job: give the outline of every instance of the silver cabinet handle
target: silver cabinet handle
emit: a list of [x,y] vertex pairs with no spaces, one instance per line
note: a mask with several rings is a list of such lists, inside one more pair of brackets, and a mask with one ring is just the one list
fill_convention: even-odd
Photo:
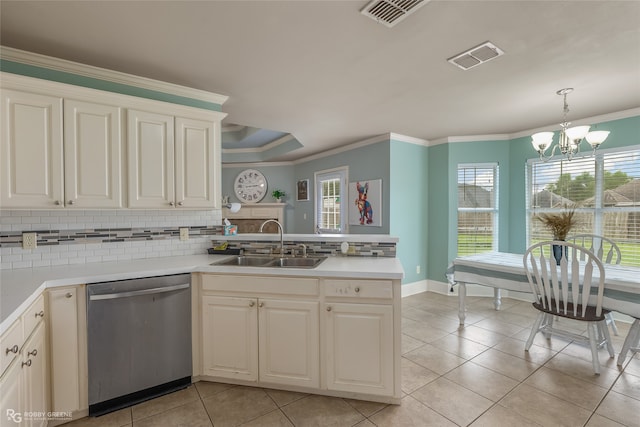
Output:
[[174,206],[174,202],[172,201],[170,202],[169,203],[170,206]]
[[70,298],[74,295],[70,292],[69,292],[65,294],[66,299],[67,298]]
[[359,293],[360,292],[360,288],[358,287],[356,287],[355,290],[356,293]]
[[35,317],[37,318],[38,317],[44,317],[44,311],[42,310],[39,312],[35,313]]
[[37,349],[33,349],[35,350],[30,351],[27,353],[29,357],[30,356],[37,356]]
[[264,305],[263,301],[262,303],[261,301],[258,306],[261,307],[265,306]]
[[327,313],[328,312],[332,311],[332,307],[331,306],[327,306],[326,309]]
[[178,201],[178,206],[183,206],[183,202],[181,200],[179,203]]
[[249,307],[253,307],[255,304],[255,302],[254,301],[250,301],[249,306]]
[[69,200],[68,203],[69,205],[73,205],[74,204],[74,200]]
[[5,355],[12,353],[17,354],[19,349],[18,345],[14,345],[13,347],[7,348],[6,347]]
[[58,200],[57,199],[54,203],[55,205],[60,206],[61,204],[62,203]]
[[104,300],[138,296],[143,295],[156,294],[174,291],[177,290],[186,289],[190,287],[189,283],[185,284],[177,285],[155,288],[133,291],[116,293],[97,295],[92,295],[88,298],[92,301],[99,300]]
[[33,364],[32,363],[31,359],[29,359],[25,362],[22,362],[21,367],[24,367],[26,365],[28,367],[29,367]]

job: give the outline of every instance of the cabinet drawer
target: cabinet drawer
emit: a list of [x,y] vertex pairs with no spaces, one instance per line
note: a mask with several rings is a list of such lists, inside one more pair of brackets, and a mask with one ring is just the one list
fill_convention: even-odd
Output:
[[382,280],[368,280],[346,279],[331,279],[323,281],[323,288],[325,296],[330,297],[344,297],[367,298],[378,298],[391,299],[393,295],[392,281]]
[[18,318],[0,338],[0,376],[18,354],[18,352],[23,342],[22,326],[20,318],[19,320]]
[[27,339],[40,321],[44,318],[45,313],[44,300],[44,295],[40,295],[32,305],[24,312],[22,316],[23,334],[23,339]]
[[253,294],[262,294],[266,293],[271,294],[300,295],[308,296],[311,295],[318,295],[318,280],[307,278],[277,277],[238,276],[205,274],[202,278],[203,291],[218,291],[247,292]]

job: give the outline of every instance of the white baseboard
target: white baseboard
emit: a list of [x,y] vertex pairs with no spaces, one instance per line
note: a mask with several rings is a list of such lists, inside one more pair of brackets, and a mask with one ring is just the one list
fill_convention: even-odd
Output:
[[428,285],[426,279],[421,281],[414,282],[407,284],[403,284],[401,287],[401,297],[405,297],[425,292],[428,290]]

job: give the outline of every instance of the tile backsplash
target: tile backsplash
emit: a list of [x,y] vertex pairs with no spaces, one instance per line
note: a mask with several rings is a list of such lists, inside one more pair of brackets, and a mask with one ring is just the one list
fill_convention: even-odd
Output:
[[[221,234],[221,212],[217,210],[201,211],[176,210],[100,210],[68,210],[38,211],[20,210],[0,212],[0,268],[5,269],[23,268],[148,258],[168,256],[203,254],[211,244],[211,234]],[[36,232],[38,236],[38,248],[31,250],[22,249],[22,232]],[[182,226],[189,228],[190,239],[182,242],[179,238],[179,230]]]

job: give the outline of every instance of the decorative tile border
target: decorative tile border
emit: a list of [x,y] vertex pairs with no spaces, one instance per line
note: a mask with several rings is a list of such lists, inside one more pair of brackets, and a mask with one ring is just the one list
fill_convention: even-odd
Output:
[[[300,250],[299,244],[305,244],[309,255],[315,254],[316,255],[328,256],[341,255],[340,242],[312,241],[298,240],[294,241],[290,240],[284,240],[283,246],[286,253],[290,254],[292,249]],[[348,256],[371,257],[396,257],[396,243],[349,242],[352,248]],[[255,254],[270,254],[272,250],[279,247],[279,242],[268,242],[251,240],[241,241],[236,240],[232,241],[227,241],[223,239],[215,239],[212,241],[214,247],[225,242],[228,243],[227,249],[242,249],[244,253]]]
[[[122,228],[101,228],[77,230],[29,230],[37,234],[37,246],[45,246],[121,242],[149,241],[179,238],[181,227],[166,227]],[[212,235],[223,235],[223,226],[188,226],[190,238],[202,237]],[[0,248],[15,247],[22,247],[22,232],[0,232]]]

